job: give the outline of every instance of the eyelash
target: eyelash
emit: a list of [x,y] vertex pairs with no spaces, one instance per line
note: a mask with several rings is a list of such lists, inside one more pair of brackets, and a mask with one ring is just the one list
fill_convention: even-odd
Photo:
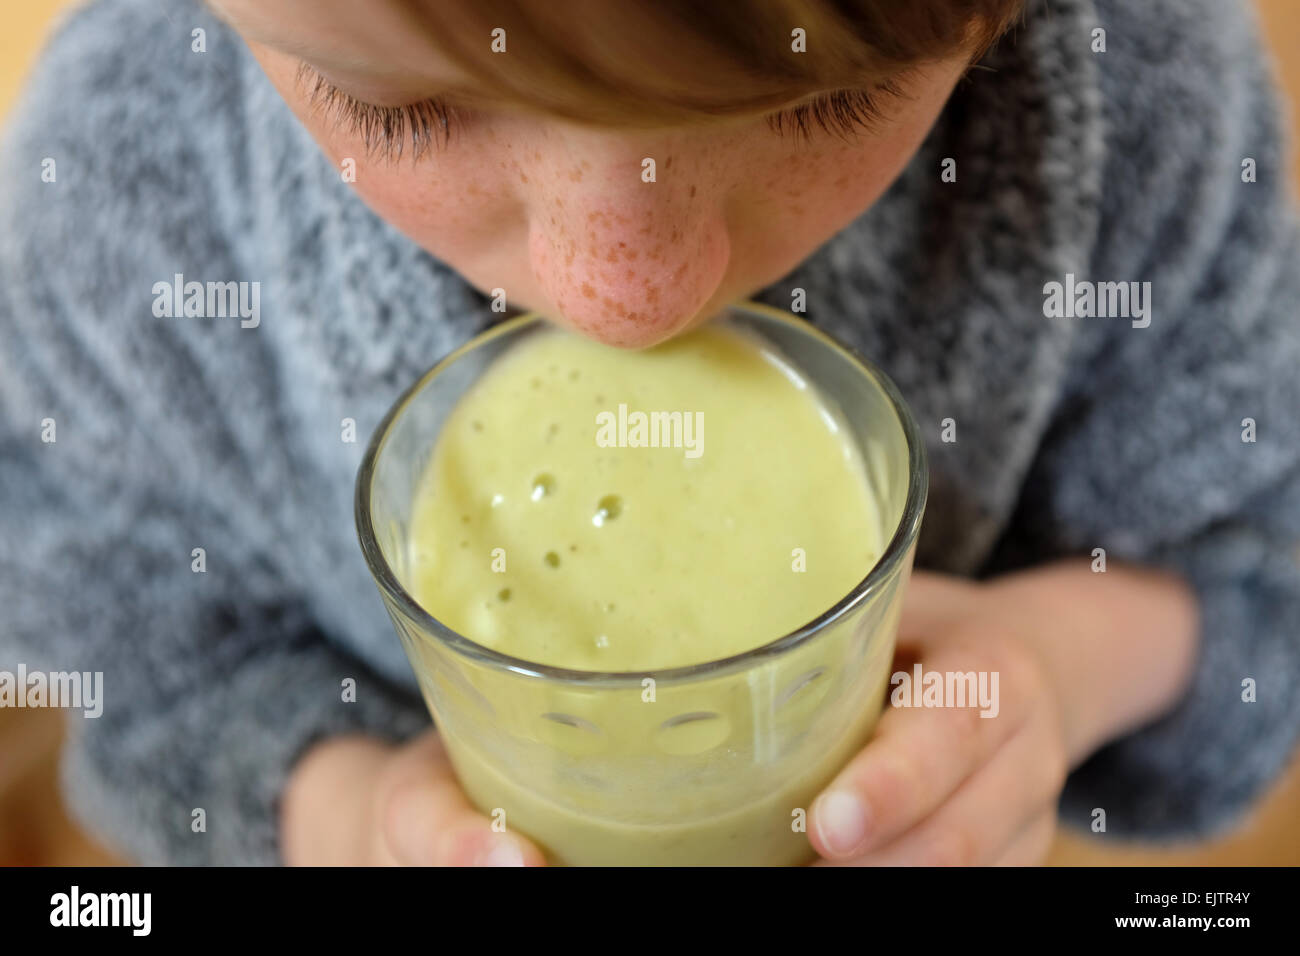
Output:
[[860,89],[845,89],[823,94],[806,103],[767,116],[768,127],[781,136],[789,132],[797,139],[809,140],[812,136],[814,128],[847,139],[857,132],[871,132],[888,118],[885,101],[901,98],[904,93],[894,81],[887,81],[869,91]]
[[[418,160],[436,145],[447,146],[456,120],[463,119],[463,115],[438,99],[429,99],[398,107],[377,106],[357,99],[339,89],[304,62],[298,69],[297,82],[305,90],[311,109],[330,115],[361,139],[368,155],[381,155],[390,162],[400,160],[409,141],[414,161]],[[870,90],[846,89],[822,94],[808,102],[767,115],[768,128],[780,136],[791,135],[797,140],[810,140],[815,129],[847,139],[859,131],[870,132],[887,118],[881,100],[902,98],[902,90],[891,80]]]
[[390,162],[401,158],[409,141],[414,160],[418,160],[435,145],[445,146],[449,140],[457,112],[436,98],[398,107],[379,106],[363,102],[340,90],[304,62],[298,69],[297,82],[306,92],[309,105],[313,110],[332,115],[336,122],[349,128],[351,133],[361,138],[368,156],[381,155]]

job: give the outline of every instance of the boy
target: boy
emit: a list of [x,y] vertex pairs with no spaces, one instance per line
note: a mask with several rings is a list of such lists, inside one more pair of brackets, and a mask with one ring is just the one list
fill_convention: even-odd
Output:
[[[1300,727],[1299,406],[1300,250],[1270,88],[1246,11],[1218,0],[1051,0],[873,0],[739,4],[230,0],[160,9],[151,0],[102,0],[77,13],[53,41],[5,140],[0,228],[0,511],[6,644],[27,665],[104,671],[104,717],[82,725],[66,766],[71,803],[107,839],[144,861],[539,864],[541,852],[517,834],[494,834],[457,789],[356,549],[349,509],[360,444],[340,440],[340,420],[367,434],[401,386],[493,319],[493,290],[612,346],[645,347],[682,332],[737,296],[797,308],[890,370],[928,439],[932,488],[899,648],[929,670],[998,671],[1002,712],[888,709],[873,739],[809,810],[812,846],[831,863],[1030,863],[1043,858],[1057,819],[1121,834],[1178,835],[1222,827],[1280,770]],[[190,314],[157,298],[174,281],[241,284],[237,315]],[[357,680],[356,702],[340,702],[340,681]]]

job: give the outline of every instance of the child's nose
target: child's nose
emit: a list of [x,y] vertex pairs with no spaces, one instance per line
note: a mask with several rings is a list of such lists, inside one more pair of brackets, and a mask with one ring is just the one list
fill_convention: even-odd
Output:
[[[632,198],[623,196],[575,197],[532,222],[529,235],[531,261],[537,279],[559,313],[556,317],[581,333],[609,345],[638,348],[656,344],[687,328],[718,291],[728,267],[730,247],[725,220],[719,211],[706,212],[685,187],[681,198],[664,195]],[[648,183],[643,190],[666,189],[662,184]]]

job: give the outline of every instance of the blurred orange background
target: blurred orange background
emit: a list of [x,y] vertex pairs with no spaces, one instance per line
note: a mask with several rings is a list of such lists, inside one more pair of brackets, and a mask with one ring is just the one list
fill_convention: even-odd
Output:
[[[56,787],[57,765],[62,729],[59,713],[52,711],[0,709],[0,865],[90,865],[121,862],[85,835],[66,816]],[[1234,831],[1214,841],[1180,847],[1148,847],[1105,837],[1073,833],[1059,835],[1048,862],[1055,864],[1137,864],[1300,865],[1300,758],[1251,815]],[[0,117],[8,108],[57,13],[72,5],[66,0],[25,0],[23,4],[9,3],[0,18]],[[1283,85],[1290,93],[1294,129],[1300,130],[1300,0],[1257,0]],[[1295,178],[1300,185],[1300,152],[1295,153]]]

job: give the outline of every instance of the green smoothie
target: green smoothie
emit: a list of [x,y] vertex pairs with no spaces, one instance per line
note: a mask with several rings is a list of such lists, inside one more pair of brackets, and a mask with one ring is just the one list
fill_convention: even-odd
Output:
[[[880,557],[885,530],[860,454],[836,414],[801,375],[763,344],[732,328],[709,326],[651,350],[615,350],[557,330],[534,333],[492,364],[448,416],[419,487],[412,518],[409,586],[414,597],[439,621],[477,643],[527,662],[597,672],[655,671],[718,660],[762,646],[808,623],[849,593]],[[420,675],[462,783],[481,809],[502,809],[510,824],[537,840],[555,861],[580,863],[793,862],[808,856],[807,839],[790,820],[864,740],[875,718],[890,663],[878,655],[859,663],[872,672],[854,686],[867,692],[825,727],[836,728],[814,761],[788,766],[777,780],[757,775],[753,740],[770,738],[769,774],[780,746],[818,729],[818,702],[841,677],[812,658],[781,665],[796,685],[791,695],[774,685],[763,714],[753,704],[759,689],[703,684],[647,700],[644,692],[597,699],[560,686],[504,695],[473,669]],[[511,742],[495,748],[460,731],[457,709],[486,707]],[[692,774],[716,774],[729,760],[735,762],[736,793],[692,792]],[[845,632],[822,643],[823,665],[854,638]]]

